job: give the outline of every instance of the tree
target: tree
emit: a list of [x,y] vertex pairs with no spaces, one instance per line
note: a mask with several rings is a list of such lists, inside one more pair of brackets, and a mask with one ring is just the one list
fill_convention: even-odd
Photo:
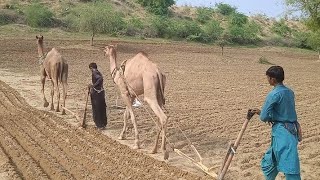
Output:
[[314,50],[318,51],[319,57],[319,61],[320,59],[320,33],[319,28],[320,30],[320,0],[285,0],[288,6],[291,6],[297,9],[297,10],[301,10],[305,14],[307,18],[307,22],[306,23],[307,25],[313,32],[309,38],[308,39],[308,43]]
[[109,34],[118,32],[124,28],[125,24],[120,14],[114,11],[110,5],[106,3],[100,2],[91,2],[93,3],[88,3],[78,6],[71,10],[71,13],[67,17],[67,21],[72,21],[66,24],[71,24],[72,27],[80,31],[87,31],[91,32],[91,45],[93,45],[93,40],[94,36],[98,33],[109,33]]
[[307,23],[308,27],[309,27],[313,30],[317,31],[320,27],[320,1],[318,0],[285,0],[287,5],[293,7],[297,10],[301,10],[308,18]]

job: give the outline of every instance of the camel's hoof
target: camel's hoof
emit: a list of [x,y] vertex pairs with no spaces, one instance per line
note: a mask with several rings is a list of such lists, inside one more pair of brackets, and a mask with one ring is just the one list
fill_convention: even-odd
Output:
[[62,111],[62,115],[66,115],[65,111]]
[[54,111],[55,110],[53,106],[49,109],[52,111]]
[[122,136],[119,136],[118,139],[119,140],[123,140],[126,139]]
[[60,112],[60,110],[58,109],[56,109],[55,112]]
[[49,106],[49,103],[48,102],[44,102],[44,105],[42,106],[47,107]]

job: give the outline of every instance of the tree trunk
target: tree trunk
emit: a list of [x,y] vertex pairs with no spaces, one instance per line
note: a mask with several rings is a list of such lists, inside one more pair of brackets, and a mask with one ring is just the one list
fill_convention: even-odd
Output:
[[222,52],[222,57],[224,54],[224,46],[221,46]]
[[91,46],[93,46],[93,40],[95,35],[93,31],[91,38]]

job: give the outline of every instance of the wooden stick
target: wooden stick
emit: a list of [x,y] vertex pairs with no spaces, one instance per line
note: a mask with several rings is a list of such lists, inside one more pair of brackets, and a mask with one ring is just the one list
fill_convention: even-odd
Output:
[[219,175],[219,178],[217,179],[221,180],[223,179],[226,173],[231,162],[235,152],[237,148],[240,143],[240,141],[248,124],[250,119],[246,119],[246,121],[244,122],[240,132],[233,146],[230,147],[230,149],[228,149],[228,153],[230,151],[229,155],[227,159],[224,164],[223,168],[221,168],[222,170]]
[[90,92],[90,88],[88,88],[88,91],[86,95],[86,100],[84,112],[83,118],[81,126],[83,128],[87,127],[86,126],[86,121],[87,107],[88,101],[89,97],[88,99]]
[[62,109],[63,109],[71,114],[79,121],[80,121],[80,119],[78,115],[65,107],[62,107]]

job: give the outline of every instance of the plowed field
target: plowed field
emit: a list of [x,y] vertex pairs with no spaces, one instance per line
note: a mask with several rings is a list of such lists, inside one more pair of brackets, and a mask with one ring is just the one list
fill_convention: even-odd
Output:
[[[115,141],[122,128],[123,110],[114,108],[115,104],[122,105],[121,99],[116,104],[117,90],[111,79],[109,69],[109,60],[104,57],[101,48],[110,42],[104,41],[97,41],[94,47],[89,46],[89,42],[84,40],[50,39],[45,39],[45,49],[57,48],[68,61],[69,69],[67,108],[82,116],[85,102],[86,86],[91,81],[91,74],[88,68],[89,62],[96,62],[100,71],[104,75],[108,109],[108,128],[103,131],[95,131],[89,108],[88,129],[78,129],[78,122],[70,114],[63,116],[42,107],[42,99],[40,91],[39,69],[35,39],[24,39],[6,38],[0,40],[0,146],[0,178],[9,179],[210,179],[203,172],[186,160],[171,151],[169,161],[161,161],[162,154],[151,155],[147,153],[152,147],[155,132],[155,125],[148,113],[142,108],[135,108],[140,136],[142,149],[137,151],[131,149],[134,139],[131,122],[127,140]],[[299,145],[302,179],[317,179],[320,175],[320,152],[319,148],[320,132],[319,118],[320,100],[320,64],[315,53],[290,49],[268,47],[260,48],[226,48],[224,56],[221,56],[220,48],[216,47],[182,43],[138,43],[118,42],[118,61],[120,62],[133,56],[142,50],[149,54],[150,59],[158,64],[167,76],[167,83],[165,91],[167,115],[169,116],[168,129],[168,139],[179,149],[192,157],[196,158],[183,132],[203,157],[205,165],[213,167],[218,171],[227,150],[228,143],[236,139],[249,108],[261,107],[266,95],[271,89],[265,77],[265,72],[269,65],[259,63],[259,58],[264,57],[270,62],[284,67],[286,76],[285,83],[295,91],[298,116],[303,129],[304,140]],[[255,115],[249,124],[227,174],[226,179],[264,179],[260,168],[260,160],[270,143],[270,126],[261,122]],[[47,80],[46,95],[49,100],[50,84]]]

